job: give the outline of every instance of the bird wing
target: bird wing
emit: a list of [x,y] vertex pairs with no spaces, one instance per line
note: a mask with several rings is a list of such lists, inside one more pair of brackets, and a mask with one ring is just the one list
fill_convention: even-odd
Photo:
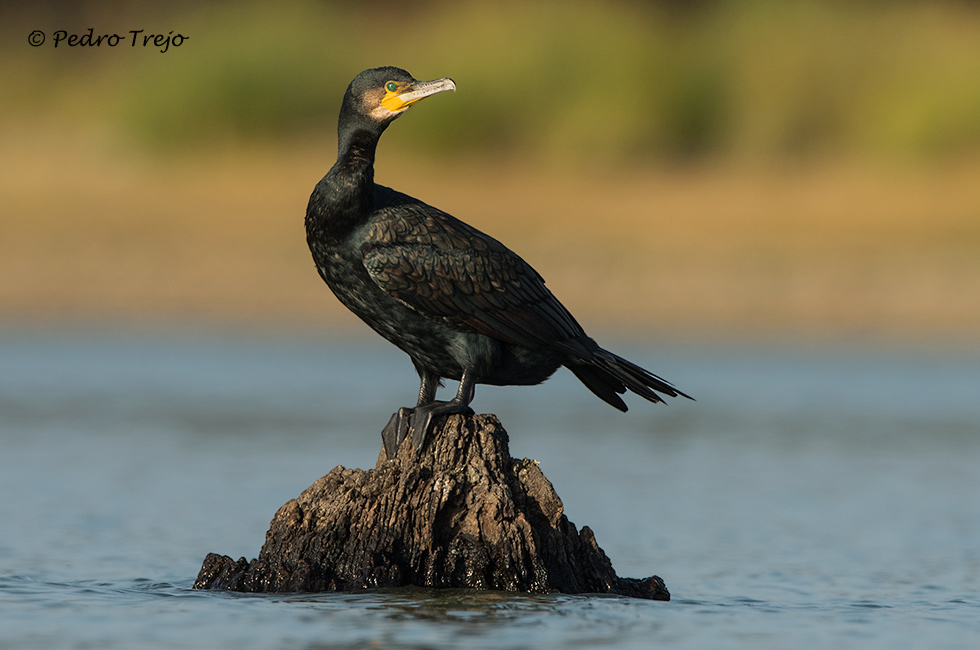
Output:
[[546,344],[577,351],[579,337],[586,337],[582,328],[546,287],[540,275],[522,259],[493,238],[433,207],[411,200],[379,208],[363,240],[363,263],[369,275],[381,289],[418,313],[464,331],[473,331],[509,342],[531,347]]

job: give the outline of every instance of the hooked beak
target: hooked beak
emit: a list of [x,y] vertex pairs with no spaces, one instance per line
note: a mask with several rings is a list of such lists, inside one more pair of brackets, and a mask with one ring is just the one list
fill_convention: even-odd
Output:
[[427,97],[449,90],[456,91],[456,85],[450,77],[429,81],[417,81],[405,84],[399,84],[394,91],[386,90],[386,94],[381,103],[387,109],[393,113],[400,113],[413,104]]

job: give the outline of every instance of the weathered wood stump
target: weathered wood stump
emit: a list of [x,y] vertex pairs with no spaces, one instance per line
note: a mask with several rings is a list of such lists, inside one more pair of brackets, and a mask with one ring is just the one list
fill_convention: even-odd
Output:
[[405,586],[472,588],[527,592],[608,593],[668,601],[670,595],[659,576],[642,579],[619,578],[588,527],[579,530],[563,515],[563,504],[535,461],[511,459],[507,435],[495,415],[453,415],[438,421],[425,448],[417,455],[410,443],[401,446],[396,457],[388,462],[382,450],[374,470],[336,468],[279,509],[272,521],[259,557],[252,561],[208,554],[193,587],[251,592],[315,592]]

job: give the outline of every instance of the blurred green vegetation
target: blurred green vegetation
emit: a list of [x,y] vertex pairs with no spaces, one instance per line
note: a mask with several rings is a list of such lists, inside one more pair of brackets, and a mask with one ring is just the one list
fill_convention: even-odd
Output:
[[[853,156],[910,159],[958,156],[980,152],[980,3],[960,1],[723,0],[691,2],[603,0],[426,2],[409,6],[393,2],[288,2],[140,4],[130,7],[53,1],[33,15],[26,9],[5,21],[2,71],[5,98],[0,114],[8,123],[38,115],[81,124],[94,123],[156,151],[241,142],[300,138],[332,131],[344,87],[361,68],[390,64],[404,67],[420,78],[453,76],[459,89],[455,97],[436,99],[412,115],[413,128],[393,130],[385,146],[421,150],[430,156],[489,155],[619,164],[647,160]],[[190,37],[178,48],[77,48],[29,47],[25,41],[30,29],[86,31],[90,26],[99,31],[170,30]]]
[[[427,101],[384,137],[378,179],[440,206],[501,238],[534,262],[575,313],[613,326],[722,334],[796,331],[851,336],[899,333],[931,339],[980,333],[980,303],[971,299],[980,278],[980,2],[961,0],[598,0],[397,3],[392,0],[170,3],[141,0],[0,2],[0,321],[11,318],[213,318],[227,323],[318,320],[329,309],[338,323],[357,324],[312,274],[301,226],[307,195],[332,158],[339,102],[350,79],[364,68],[393,63],[422,79],[453,76],[460,90]],[[188,37],[179,47],[52,47],[55,29],[83,34],[170,33]],[[33,29],[48,35],[42,47],[28,45]]]

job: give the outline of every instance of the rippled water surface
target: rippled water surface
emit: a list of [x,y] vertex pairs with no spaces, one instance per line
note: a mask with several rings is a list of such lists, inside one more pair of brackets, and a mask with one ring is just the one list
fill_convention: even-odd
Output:
[[537,459],[565,503],[565,512],[578,526],[589,525],[621,576],[661,575],[674,596],[669,604],[610,597],[406,590],[349,594],[256,595],[198,592],[190,588],[207,552],[254,558],[276,509],[334,466],[373,467],[380,447],[380,430],[395,407],[413,403],[417,381],[408,359],[382,341],[5,332],[0,341],[0,648],[649,648],[980,648],[980,352],[824,348],[610,345],[699,398],[655,407],[634,398],[625,416],[598,401],[565,372],[536,388],[478,388],[476,410],[497,413],[510,433],[512,454]]

